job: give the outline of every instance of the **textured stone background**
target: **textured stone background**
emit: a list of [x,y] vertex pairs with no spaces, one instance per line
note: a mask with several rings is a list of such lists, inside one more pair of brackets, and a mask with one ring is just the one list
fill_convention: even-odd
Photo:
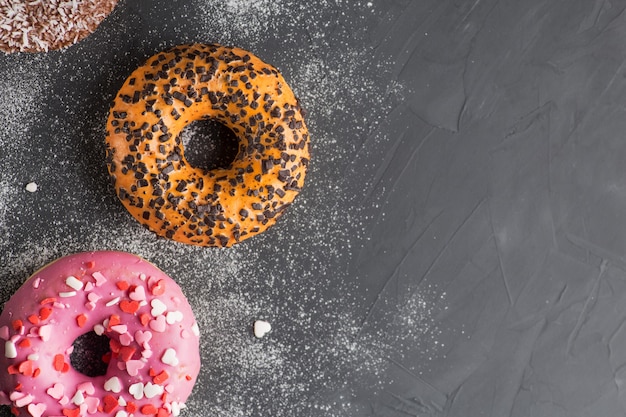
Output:
[[[626,140],[626,14],[624,1],[402,0],[258,0],[124,0],[91,37],[59,53],[0,56],[0,299],[4,302],[35,269],[60,256],[83,250],[113,249],[134,252],[157,264],[180,283],[198,316],[202,332],[203,371],[184,416],[245,416],[617,416],[626,413],[626,328]],[[269,231],[229,250],[194,248],[159,239],[139,226],[116,199],[105,172],[103,138],[108,106],[126,76],[153,53],[184,42],[217,42],[246,48],[279,68],[307,109],[314,153],[307,185],[287,214]],[[214,125],[193,125],[184,133],[189,152],[207,165],[217,144]],[[252,323],[259,318],[272,322],[273,331],[261,340],[252,336]],[[40,186],[34,194],[24,189],[32,180]]]

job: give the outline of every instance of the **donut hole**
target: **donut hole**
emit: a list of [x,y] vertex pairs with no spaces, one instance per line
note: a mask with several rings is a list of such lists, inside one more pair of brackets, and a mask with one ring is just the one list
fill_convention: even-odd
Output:
[[236,158],[239,149],[239,142],[234,132],[218,121],[213,119],[204,119],[190,123],[186,126],[181,133],[180,137],[184,148],[184,155],[187,160],[192,166],[203,169],[208,171],[223,168],[228,168]]
[[89,377],[104,376],[107,372],[107,364],[102,358],[110,355],[109,338],[103,335],[98,335],[93,331],[81,335],[73,342],[73,350],[70,356],[70,362],[73,368],[80,373]]

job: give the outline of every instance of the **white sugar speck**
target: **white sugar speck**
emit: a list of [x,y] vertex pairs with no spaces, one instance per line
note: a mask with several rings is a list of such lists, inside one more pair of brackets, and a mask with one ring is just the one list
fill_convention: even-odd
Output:
[[33,182],[29,182],[25,187],[26,191],[33,193],[37,191],[38,190],[38,186],[37,183]]

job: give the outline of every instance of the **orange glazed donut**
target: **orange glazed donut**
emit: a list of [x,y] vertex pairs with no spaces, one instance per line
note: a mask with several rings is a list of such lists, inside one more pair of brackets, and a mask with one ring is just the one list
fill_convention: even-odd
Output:
[[[153,56],[146,64],[133,72],[121,88],[112,106],[107,123],[106,145],[108,169],[120,200],[135,218],[158,235],[184,243],[202,246],[229,246],[262,232],[274,223],[291,203],[303,186],[309,162],[309,137],[299,102],[279,71],[245,50],[217,45],[192,44],[179,46]],[[211,117],[231,129],[239,139],[238,154],[229,167],[209,171],[191,166],[186,160],[180,134],[190,122]]]

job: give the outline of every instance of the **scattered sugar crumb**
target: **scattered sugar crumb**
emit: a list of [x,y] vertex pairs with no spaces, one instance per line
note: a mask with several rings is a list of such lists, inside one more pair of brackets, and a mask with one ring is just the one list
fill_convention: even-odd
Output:
[[272,330],[272,327],[270,323],[266,321],[262,320],[259,320],[255,321],[253,326],[253,330],[255,337],[260,338],[262,338]]
[[25,187],[26,191],[33,193],[37,191],[38,190],[38,186],[37,183],[33,182],[29,182]]

